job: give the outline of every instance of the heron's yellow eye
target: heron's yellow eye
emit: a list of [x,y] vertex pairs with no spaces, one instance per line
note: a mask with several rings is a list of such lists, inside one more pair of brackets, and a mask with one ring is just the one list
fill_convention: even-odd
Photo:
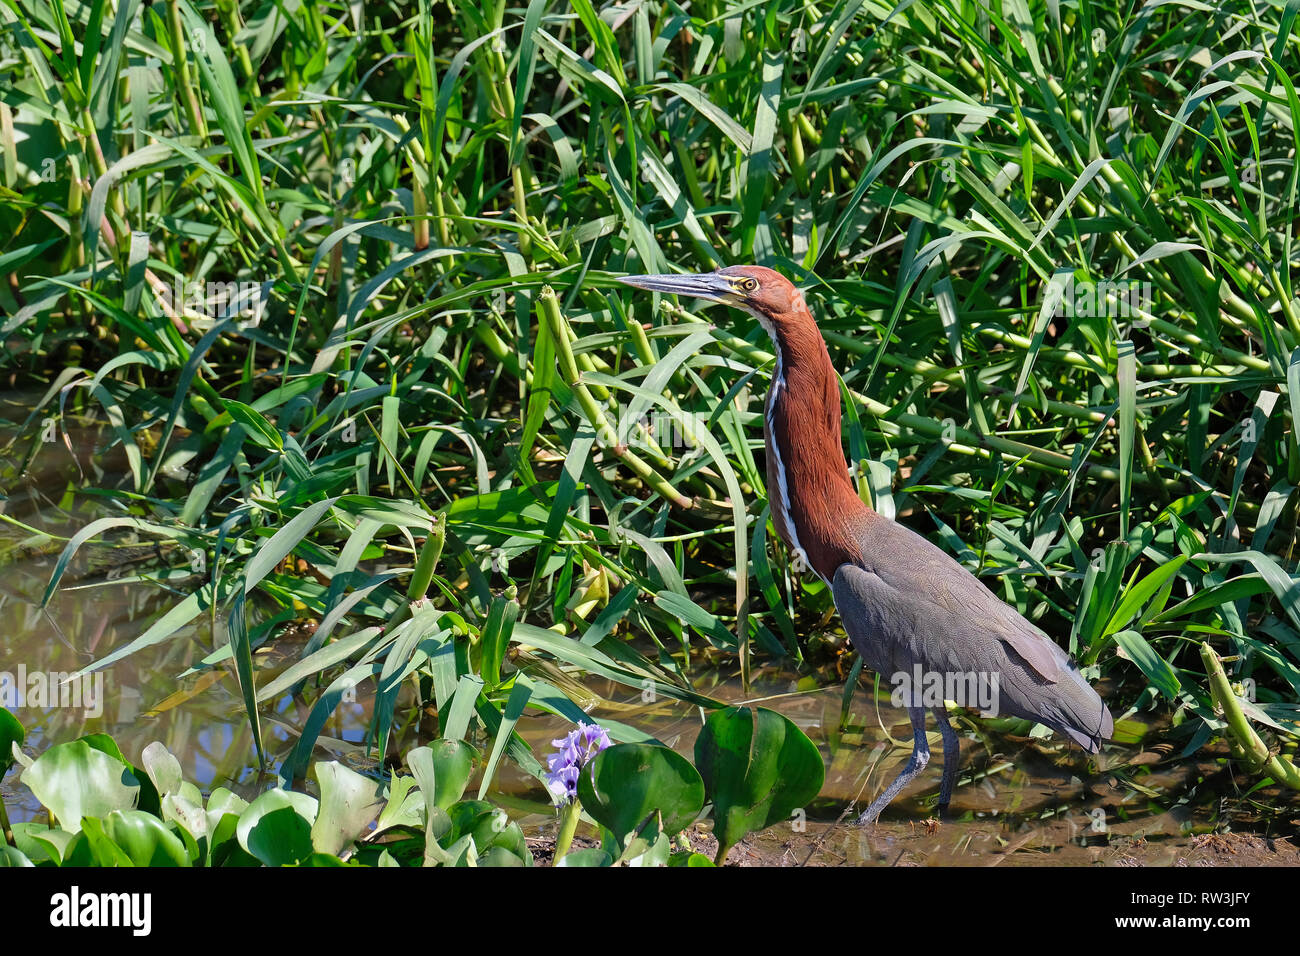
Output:
[[741,289],[746,292],[752,292],[756,290],[759,284],[757,280],[753,278],[746,278],[740,281],[740,285]]

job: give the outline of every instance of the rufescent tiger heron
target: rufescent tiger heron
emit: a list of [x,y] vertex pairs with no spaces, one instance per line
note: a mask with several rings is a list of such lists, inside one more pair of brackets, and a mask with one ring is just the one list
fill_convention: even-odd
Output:
[[777,359],[765,408],[766,475],[773,524],[798,561],[828,583],[848,636],[868,667],[902,687],[915,743],[906,767],[857,819],[859,825],[871,824],[902,789],[926,767],[929,757],[924,710],[931,708],[943,739],[944,764],[939,801],[940,813],[948,808],[958,769],[959,741],[946,713],[945,697],[924,691],[973,686],[972,678],[992,693],[983,712],[1009,714],[1039,722],[1095,753],[1113,731],[1113,716],[1067,654],[1044,633],[1003,602],[965,568],[920,535],[871,509],[860,499],[851,480],[841,442],[841,400],[836,375],[822,336],[802,294],[783,275],[762,266],[732,266],[708,274],[631,276],[619,280],[637,288],[724,303],[752,313],[771,338]]

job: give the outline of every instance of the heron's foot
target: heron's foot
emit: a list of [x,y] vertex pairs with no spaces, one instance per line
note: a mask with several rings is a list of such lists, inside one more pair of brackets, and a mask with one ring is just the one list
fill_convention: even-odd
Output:
[[880,809],[869,808],[856,817],[852,825],[856,827],[865,827],[874,826],[878,819],[880,813]]
[[879,816],[892,800],[897,791],[898,787],[892,786],[883,793],[862,813],[856,818],[854,826],[859,827],[874,826],[878,821]]
[[[919,822],[926,828],[927,832],[934,832],[942,822],[951,820],[953,816],[948,805],[937,805],[932,816]],[[854,820],[852,825],[856,827],[874,826],[877,822],[881,811],[874,808],[869,808]],[[912,821],[915,827],[917,821]]]

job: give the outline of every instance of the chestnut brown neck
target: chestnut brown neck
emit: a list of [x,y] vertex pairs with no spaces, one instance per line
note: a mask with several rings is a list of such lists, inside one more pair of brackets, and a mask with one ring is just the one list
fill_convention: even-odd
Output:
[[862,563],[861,534],[871,515],[850,480],[841,441],[841,401],[837,377],[818,328],[801,295],[796,295],[792,308],[778,316],[758,315],[776,350],[777,362],[765,409],[768,491],[774,525],[796,556],[829,583],[841,563]]

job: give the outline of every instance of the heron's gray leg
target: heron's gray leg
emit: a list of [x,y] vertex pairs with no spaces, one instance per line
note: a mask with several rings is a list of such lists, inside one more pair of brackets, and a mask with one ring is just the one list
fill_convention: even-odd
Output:
[[941,816],[947,812],[959,768],[960,750],[959,740],[949,720],[945,706],[941,704],[931,710],[939,726],[943,741],[943,768],[942,781],[937,811]]
[[918,775],[928,764],[930,753],[925,728],[925,712],[923,706],[909,706],[908,711],[910,720],[914,733],[914,749],[907,765],[899,775],[873,803],[855,820],[858,827],[874,824],[882,811],[906,785]]

